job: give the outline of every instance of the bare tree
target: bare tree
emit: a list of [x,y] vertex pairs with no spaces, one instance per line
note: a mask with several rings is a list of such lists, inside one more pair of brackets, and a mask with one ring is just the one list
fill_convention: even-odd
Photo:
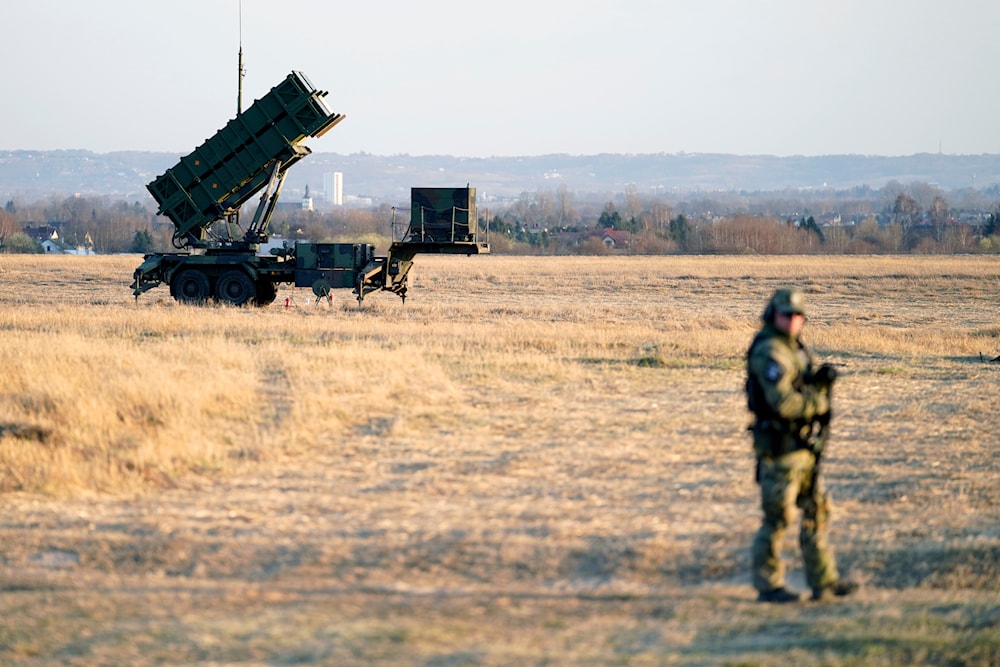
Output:
[[0,210],[0,251],[4,247],[6,239],[10,237],[14,233],[22,231],[20,223],[18,224],[14,216],[5,210]]
[[561,184],[556,190],[555,199],[555,203],[556,227],[563,227],[574,226],[578,220],[579,216],[574,205],[574,194],[570,192],[565,184]]
[[944,232],[949,216],[949,209],[947,201],[940,195],[936,195],[927,210],[934,232],[935,240],[940,243],[944,237]]
[[918,206],[923,210],[929,211],[933,203],[934,199],[941,196],[941,191],[939,187],[935,185],[922,182],[915,182],[910,184],[908,191],[910,196],[916,201]]
[[634,183],[627,185],[624,195],[625,205],[625,211],[629,218],[637,219],[642,209],[637,187]]
[[667,204],[659,200],[654,200],[650,206],[649,211],[651,224],[656,231],[661,232],[668,232],[670,228],[670,221],[673,216],[672,208]]
[[900,226],[902,233],[902,238],[904,245],[908,246],[913,240],[913,228],[920,213],[920,209],[916,201],[911,197],[903,192],[897,195],[893,206],[892,213],[894,221]]

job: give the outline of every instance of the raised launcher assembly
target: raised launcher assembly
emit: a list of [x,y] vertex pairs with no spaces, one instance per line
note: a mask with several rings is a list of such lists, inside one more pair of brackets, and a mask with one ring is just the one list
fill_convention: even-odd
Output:
[[[208,248],[258,244],[268,240],[267,226],[288,168],[312,152],[302,142],[310,137],[320,137],[344,119],[344,115],[331,112],[323,100],[327,93],[317,90],[302,72],[293,71],[281,82],[165,173],[148,184],[147,188],[159,205],[158,213],[169,218],[175,224],[174,247]],[[242,205],[265,187],[266,200],[241,238],[232,238],[230,229],[224,230],[224,235],[210,238],[208,232],[215,222],[235,216]]]

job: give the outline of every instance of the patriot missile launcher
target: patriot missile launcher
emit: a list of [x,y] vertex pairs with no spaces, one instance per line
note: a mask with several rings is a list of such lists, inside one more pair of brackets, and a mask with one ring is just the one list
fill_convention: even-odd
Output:
[[[179,252],[147,254],[135,272],[132,287],[135,297],[164,283],[177,301],[188,303],[214,301],[235,305],[265,306],[275,299],[279,283],[311,288],[317,296],[326,296],[332,288],[353,288],[360,304],[366,294],[384,289],[406,298],[408,275],[416,253],[488,254],[490,244],[478,233],[475,188],[413,188],[410,219],[406,231],[392,243],[386,255],[378,257],[372,244],[298,242],[270,255],[258,254],[260,245],[269,241],[269,225],[288,169],[311,153],[304,141],[322,136],[346,117],[329,109],[324,100],[327,93],[316,89],[303,73],[295,71],[179,162],[146,186],[164,215],[174,224],[173,245]],[[251,222],[244,227],[240,220],[240,208],[259,193],[260,199]]]

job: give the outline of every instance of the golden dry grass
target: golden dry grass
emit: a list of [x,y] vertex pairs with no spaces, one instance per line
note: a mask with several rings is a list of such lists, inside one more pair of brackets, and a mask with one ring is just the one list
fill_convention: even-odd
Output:
[[[0,509],[0,661],[15,664],[377,664],[410,665],[635,664],[995,664],[998,660],[1000,558],[997,393],[1000,347],[1000,261],[989,257],[655,257],[603,258],[418,257],[409,301],[375,294],[360,308],[345,291],[331,309],[307,303],[308,290],[286,291],[266,310],[175,305],[161,288],[133,301],[126,285],[139,258],[0,258]],[[758,518],[742,391],[742,356],[772,289],[791,282],[807,289],[811,314],[806,336],[819,357],[841,367],[826,476],[836,504],[832,537],[843,569],[865,585],[859,597],[838,604],[762,609],[749,589],[747,547]]]

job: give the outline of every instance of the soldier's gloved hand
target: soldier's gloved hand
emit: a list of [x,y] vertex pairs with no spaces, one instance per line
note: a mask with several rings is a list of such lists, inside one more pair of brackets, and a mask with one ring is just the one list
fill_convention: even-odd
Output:
[[813,381],[816,386],[829,388],[833,385],[837,377],[837,369],[831,364],[825,363],[813,374]]
[[830,399],[827,392],[813,386],[808,394],[812,409],[812,415],[806,415],[807,419],[820,419],[829,414],[831,407]]

